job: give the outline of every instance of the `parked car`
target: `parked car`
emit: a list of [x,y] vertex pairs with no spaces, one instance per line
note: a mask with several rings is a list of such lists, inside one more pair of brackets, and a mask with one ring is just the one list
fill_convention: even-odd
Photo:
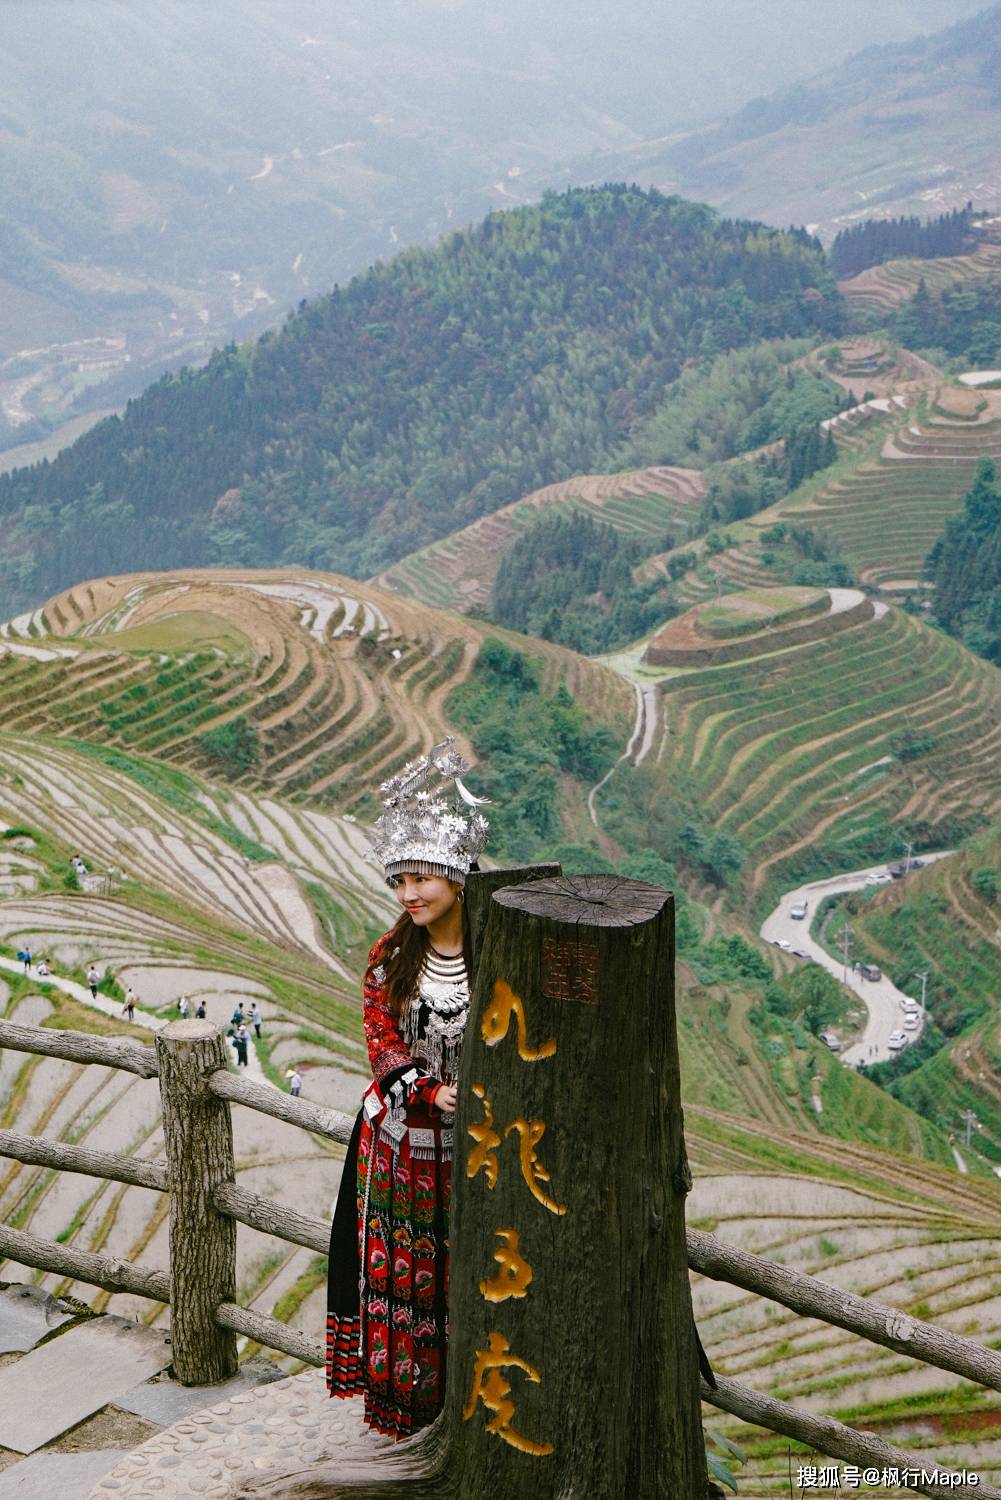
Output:
[[785,939],[780,938],[772,940],[773,944],[786,951],[791,951],[791,945],[789,941]]
[[888,1039],[888,1046],[891,1051],[897,1051],[903,1048],[907,1043],[907,1036],[901,1031],[894,1031]]
[[790,917],[795,920],[803,920],[807,916],[808,910],[808,904],[805,902],[800,902],[793,905],[790,910]]
[[909,1031],[916,1030],[919,1024],[919,1018],[916,1012],[908,1012],[905,1016],[903,1024],[905,1030]]
[[806,961],[813,961],[812,955],[805,950],[798,948],[793,948],[791,951],[792,955]]
[[867,875],[865,879],[865,884],[870,885],[882,884],[891,882],[893,877],[885,870],[880,872],[873,872]]
[[819,1039],[833,1052],[839,1052],[841,1049],[841,1042],[833,1033],[826,1031],[819,1034]]
[[866,963],[860,963],[859,968],[860,977],[869,981],[879,981],[882,977],[882,971],[878,966]]

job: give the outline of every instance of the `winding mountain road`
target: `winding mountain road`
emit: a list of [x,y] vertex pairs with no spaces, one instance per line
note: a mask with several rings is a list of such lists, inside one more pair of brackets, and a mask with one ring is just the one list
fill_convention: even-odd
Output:
[[651,750],[658,721],[658,708],[656,687],[642,686],[634,680],[630,679],[636,698],[636,714],[631,735],[624,752],[598,782],[590,790],[587,801],[589,816],[594,827],[599,828],[595,803],[596,796],[623,762],[630,761],[635,765],[639,766]]
[[[844,975],[843,963],[829,955],[811,935],[809,930],[818,905],[826,896],[865,889],[867,876],[885,872],[885,863],[808,884],[785,893],[776,907],[761,926],[760,935],[766,942],[787,944],[806,953],[841,982]],[[868,981],[849,970],[846,984],[864,1003],[868,1017],[862,1037],[839,1056],[850,1066],[885,1061],[894,1055],[888,1044],[891,1033],[901,1028],[903,1016],[902,1001],[909,998],[884,977],[878,981]],[[806,919],[795,919],[790,915],[792,907],[805,902],[808,908]],[[953,850],[921,855],[925,865],[949,856]],[[915,1040],[920,1036],[925,1019],[921,1015],[918,1029],[910,1034]]]

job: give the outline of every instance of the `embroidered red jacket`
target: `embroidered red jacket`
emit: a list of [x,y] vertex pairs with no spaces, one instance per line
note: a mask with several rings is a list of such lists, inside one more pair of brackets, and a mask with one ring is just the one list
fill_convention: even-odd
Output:
[[382,1097],[401,1074],[413,1069],[418,1076],[406,1085],[408,1102],[417,1102],[429,1109],[442,1083],[421,1070],[413,1058],[403,1038],[399,1020],[393,1013],[384,981],[381,960],[388,952],[391,933],[386,933],[371,949],[363,987],[363,1026],[374,1080]]

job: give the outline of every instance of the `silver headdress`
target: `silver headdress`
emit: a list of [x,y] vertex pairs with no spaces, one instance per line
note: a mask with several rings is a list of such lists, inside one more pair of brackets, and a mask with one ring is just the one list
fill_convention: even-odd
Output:
[[[374,855],[383,866],[387,879],[404,872],[437,875],[462,883],[487,842],[489,824],[480,810],[490,799],[477,798],[463,785],[459,775],[471,769],[454,747],[451,736],[416,761],[408,763],[398,775],[382,784],[383,811],[371,834]],[[450,798],[446,789],[453,783],[457,797]]]

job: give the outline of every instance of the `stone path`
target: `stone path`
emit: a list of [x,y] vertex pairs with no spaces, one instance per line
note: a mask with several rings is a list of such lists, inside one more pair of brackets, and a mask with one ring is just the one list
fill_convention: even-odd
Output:
[[[88,987],[52,972],[44,976],[38,975],[36,967],[32,965],[27,976],[40,984],[52,985],[87,1007],[115,1019],[122,1020],[122,1005],[99,992],[95,998]],[[251,1036],[246,1074],[258,1082],[274,1086],[265,1074]],[[131,1024],[152,1031],[157,1031],[168,1023],[163,1018],[152,1015],[137,1008]],[[24,974],[23,962],[0,956],[0,968],[16,974]]]
[[196,1500],[233,1500],[247,1481],[272,1478],[339,1457],[361,1459],[392,1442],[372,1435],[361,1420],[362,1400],[333,1401],[327,1396],[323,1371],[315,1370],[243,1392],[198,1413],[153,1437],[127,1456],[90,1491],[90,1500]]

